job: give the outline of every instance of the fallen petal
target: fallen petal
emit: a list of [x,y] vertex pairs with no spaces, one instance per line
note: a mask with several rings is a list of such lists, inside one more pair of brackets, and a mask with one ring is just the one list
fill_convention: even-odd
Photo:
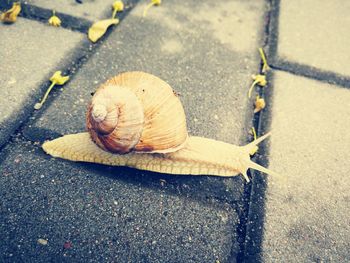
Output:
[[60,71],[56,71],[50,79],[51,82],[56,82],[54,83],[58,85],[62,85],[64,84],[69,80],[69,76],[64,76],[60,75],[63,73]]
[[61,21],[60,18],[54,15],[53,16],[49,18],[48,23],[53,26],[59,27],[61,25]]
[[107,30],[109,26],[120,23],[119,22],[119,19],[105,19],[107,20],[102,20],[94,23],[89,29],[88,34],[88,38],[94,43],[104,35]]
[[256,113],[260,111],[265,108],[266,104],[264,98],[260,98],[258,95],[255,102],[255,106],[254,113]]
[[12,8],[5,12],[0,15],[0,20],[6,23],[14,23],[16,21],[17,17],[21,10],[21,6],[19,2],[14,2]]

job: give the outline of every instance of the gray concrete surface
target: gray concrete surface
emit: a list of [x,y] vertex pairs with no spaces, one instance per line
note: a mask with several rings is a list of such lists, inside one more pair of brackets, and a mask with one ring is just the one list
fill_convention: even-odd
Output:
[[8,137],[18,128],[20,124],[33,109],[33,105],[41,99],[45,91],[41,88],[46,79],[49,84],[49,79],[54,72],[58,70],[62,70],[62,61],[70,59],[70,51],[77,46],[84,37],[82,34],[69,31],[64,29],[51,27],[38,22],[22,18],[19,18],[15,24],[9,25],[0,24],[1,37],[0,38],[0,55],[1,59],[0,68],[0,84],[2,88],[2,94],[0,98],[0,146],[7,141]]
[[281,72],[275,72],[273,108],[271,129],[274,133],[270,140],[269,168],[288,178],[284,183],[269,175],[266,195],[264,229],[262,248],[264,262],[349,262],[350,210],[349,202],[350,184],[349,178],[350,164],[349,144],[350,140],[350,112],[349,107],[350,93],[348,89],[331,85]]
[[[142,70],[156,75],[168,82],[180,96],[185,109],[190,134],[212,138],[240,145],[248,135],[249,127],[246,122],[251,120],[253,108],[248,100],[247,91],[251,81],[251,73],[258,69],[259,57],[257,50],[259,42],[259,19],[262,19],[264,6],[262,1],[256,2],[252,1],[244,3],[233,1],[229,4],[232,13],[227,11],[227,3],[218,1],[214,4],[202,1],[190,3],[184,3],[180,6],[174,1],[150,10],[146,18],[142,18],[144,5],[137,6],[111,34],[63,91],[46,110],[34,115],[35,120],[26,127],[24,133],[27,138],[34,141],[41,141],[61,135],[85,130],[85,114],[87,102],[100,83],[122,71]],[[242,177],[227,179],[207,177],[195,178],[191,177],[189,188],[193,191],[210,196],[214,195],[232,201],[241,200],[245,184]],[[178,186],[182,180],[189,182],[187,178],[172,181]],[[241,28],[239,34],[231,28]],[[225,23],[230,23],[233,27],[227,27]],[[224,19],[220,20],[219,15],[223,15]]]
[[[338,0],[329,3],[317,1],[238,1],[163,1],[162,5],[150,9],[146,18],[141,15],[148,1],[140,1],[123,20],[95,45],[90,45],[82,33],[47,26],[45,18],[53,7],[66,16],[64,27],[84,33],[90,21],[110,15],[110,3],[84,0],[82,5],[70,0],[60,2],[28,0],[26,8],[18,22],[10,26],[1,24],[0,52],[0,79],[5,96],[0,98],[0,144],[5,143],[0,150],[0,262],[32,261],[37,262],[104,262],[237,262],[350,262],[349,181],[346,176],[349,170],[349,88],[349,51],[347,2]],[[180,96],[185,108],[190,133],[241,145],[247,140],[253,117],[253,99],[248,101],[247,92],[253,74],[259,70],[258,47],[264,44],[268,38],[267,56],[274,67],[293,74],[272,69],[268,74],[268,87],[263,88],[268,107],[253,118],[262,133],[274,130],[269,144],[261,145],[256,160],[282,175],[286,180],[255,173],[251,185],[246,185],[242,177],[228,178],[177,176],[94,164],[74,163],[49,157],[41,151],[40,142],[65,134],[83,131],[85,110],[91,93],[106,79],[124,71],[141,70],[155,74],[168,82]],[[32,107],[46,90],[45,84],[52,73],[59,69],[70,71],[72,79],[64,88],[55,89],[42,109],[35,113]],[[12,1],[0,2],[1,8]]]
[[[1,191],[0,211],[1,215],[0,224],[1,239],[0,244],[0,262],[216,262],[230,262],[230,256],[234,260],[238,249],[237,236],[235,228],[238,220],[235,210],[228,205],[209,200],[201,201],[164,190],[161,184],[156,187],[150,188],[138,181],[129,181],[128,177],[134,176],[135,170],[127,169],[121,177],[119,172],[114,169],[92,165],[77,164],[52,158],[43,153],[41,149],[27,142],[16,141],[7,145],[1,154],[0,179]],[[39,238],[47,241],[46,246],[38,243]]]
[[278,55],[286,60],[308,65],[323,70],[336,72],[336,73],[349,76],[350,70],[348,66],[350,62],[350,54],[349,50],[350,44],[350,40],[348,30],[350,26],[350,18],[348,14],[350,7],[350,2],[342,0],[328,1],[306,0],[297,0],[291,1],[285,0],[281,0],[279,20]]
[[[139,171],[133,169],[115,168],[99,165],[74,163],[48,157],[40,148],[40,142],[61,135],[85,130],[84,115],[91,94],[103,81],[123,71],[142,70],[155,74],[168,82],[179,94],[185,108],[190,134],[203,136],[238,144],[245,143],[250,125],[253,108],[247,97],[247,90],[251,81],[250,75],[259,69],[258,49],[262,38],[262,22],[266,9],[265,1],[256,1],[219,1],[214,3],[210,1],[170,2],[150,9],[146,18],[141,17],[146,2],[141,3],[116,27],[100,42],[89,49],[92,55],[78,49],[77,45],[66,47],[74,56],[67,56],[62,61],[72,60],[71,81],[62,89],[53,90],[43,108],[37,112],[31,111],[31,118],[21,117],[26,122],[1,151],[0,156],[1,213],[0,232],[3,237],[0,242],[0,261],[93,261],[148,262],[236,262],[241,252],[242,237],[239,229],[245,206],[243,193],[246,185],[242,177],[229,178],[178,176]],[[96,13],[88,11],[94,7],[68,7],[72,3],[64,2],[58,11],[90,20],[84,13],[97,17]],[[33,13],[46,10],[30,7],[31,3],[43,8],[57,8],[56,3],[28,2],[28,12],[22,15],[44,22],[42,15]],[[41,83],[51,75],[47,67],[35,70],[43,76],[37,81]],[[32,106],[41,96],[26,93],[22,96],[30,96]],[[12,27],[22,31],[30,31],[16,22]],[[62,30],[42,24],[40,26],[58,32]],[[33,56],[47,59],[41,50],[39,54],[33,52]],[[74,36],[83,37],[80,33],[68,31]],[[26,64],[18,64],[17,68],[24,69]],[[81,44],[88,46],[85,38]]]

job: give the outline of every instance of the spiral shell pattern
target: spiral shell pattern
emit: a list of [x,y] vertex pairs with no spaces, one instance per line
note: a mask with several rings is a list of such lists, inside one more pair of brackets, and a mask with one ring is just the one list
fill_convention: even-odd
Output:
[[94,95],[88,108],[86,119],[87,128],[94,142],[100,147],[105,150],[116,153],[127,153],[131,151],[142,152],[157,152],[161,153],[172,152],[182,148],[188,136],[187,131],[185,114],[181,103],[177,96],[170,86],[165,82],[157,77],[147,73],[141,72],[126,72],[110,79],[105,83],[101,85]]

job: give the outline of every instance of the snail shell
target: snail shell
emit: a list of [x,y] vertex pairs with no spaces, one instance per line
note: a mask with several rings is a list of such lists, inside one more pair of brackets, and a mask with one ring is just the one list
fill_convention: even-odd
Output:
[[166,153],[176,151],[183,147],[188,137],[185,113],[181,103],[176,94],[166,82],[155,76],[144,72],[125,72],[110,79],[100,86],[93,96],[88,108],[86,118],[87,128],[93,141],[102,149],[115,153],[127,153],[131,151],[140,152],[149,152]]

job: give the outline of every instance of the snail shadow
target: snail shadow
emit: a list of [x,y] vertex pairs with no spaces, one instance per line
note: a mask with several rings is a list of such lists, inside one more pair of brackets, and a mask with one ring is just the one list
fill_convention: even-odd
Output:
[[172,195],[182,196],[193,199],[205,201],[212,200],[223,200],[229,202],[239,201],[241,197],[240,193],[237,195],[236,191],[232,192],[231,185],[241,185],[235,189],[243,189],[245,182],[240,176],[226,178],[214,176],[209,176],[181,175],[167,174],[147,171],[126,167],[116,167],[92,163],[83,163],[79,162],[73,164],[80,168],[97,175],[105,176],[113,180],[117,180],[124,183],[131,184],[140,187],[146,187],[157,191],[166,192]]

